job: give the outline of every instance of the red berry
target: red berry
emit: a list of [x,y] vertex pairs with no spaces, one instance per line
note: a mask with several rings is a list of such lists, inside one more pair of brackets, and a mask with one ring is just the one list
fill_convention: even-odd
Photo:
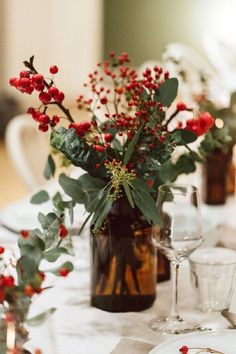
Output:
[[64,226],[66,225],[62,224],[59,226],[59,235],[61,238],[65,238],[68,234],[68,229]]
[[45,84],[42,84],[38,85],[34,85],[34,89],[39,92],[43,91],[43,90],[45,86]]
[[100,103],[103,105],[106,105],[108,101],[107,97],[103,97],[100,99]]
[[185,111],[187,109],[187,105],[183,102],[178,102],[176,106],[177,110],[180,111]]
[[35,348],[34,354],[42,354],[42,353],[41,349],[37,348],[36,350]]
[[114,138],[112,134],[110,133],[106,133],[104,136],[106,142],[111,142],[113,139]]
[[56,115],[54,115],[52,118],[53,123],[56,125],[58,122],[59,124],[60,118]]
[[15,283],[14,285],[14,278],[11,276],[2,276],[1,279],[0,283],[2,286],[9,287],[9,288],[14,287]]
[[5,299],[5,293],[3,289],[0,289],[0,303],[2,304]]
[[9,83],[11,86],[15,86],[16,87],[17,80],[20,80],[15,77],[12,78],[10,78]]
[[55,102],[56,102],[60,103],[64,100],[65,96],[63,92],[59,91],[58,93],[54,98]]
[[3,254],[5,250],[5,248],[0,246],[0,254]]
[[151,179],[148,179],[146,182],[147,186],[150,188],[152,188],[154,183],[155,182]]
[[119,86],[117,86],[115,90],[117,94],[121,95],[123,92],[123,88]]
[[24,294],[29,297],[32,297],[34,295],[34,291],[33,287],[29,284],[26,284],[24,288]]
[[43,289],[39,287],[34,289],[35,293],[39,294],[42,293]]
[[165,138],[163,135],[160,135],[159,138],[160,141],[163,142],[164,142]]
[[20,72],[20,78],[24,77],[29,78],[30,77],[30,73],[31,72],[27,71],[24,70]]
[[44,124],[46,125],[50,123],[50,119],[48,115],[44,114],[40,114],[38,118],[39,119],[37,119],[40,124]]
[[105,150],[104,146],[98,145],[94,144],[96,145],[93,145],[93,147],[96,151],[101,152],[103,152]]
[[54,65],[50,67],[50,73],[52,74],[56,74],[58,71],[58,67],[55,65]]
[[43,132],[47,132],[48,130],[48,125],[44,124],[40,124],[38,128],[39,130]]
[[44,79],[43,75],[39,74],[34,74],[32,77],[32,82],[33,86],[44,85]]
[[42,280],[42,282],[45,278],[45,273],[41,271],[38,272],[40,273],[38,273],[40,277]]
[[52,99],[51,95],[47,92],[41,92],[39,95],[39,97],[40,101],[44,104],[48,104],[51,100]]
[[188,347],[184,345],[185,346],[183,346],[179,349],[179,353],[180,352],[183,354],[187,354],[189,350],[189,348]]
[[28,238],[29,236],[29,231],[27,230],[21,230],[20,233],[23,238]]
[[51,86],[48,90],[48,92],[53,98],[57,96],[59,92],[58,88],[54,87],[56,86]]
[[69,273],[70,271],[66,268],[61,268],[59,271],[59,273],[61,276],[66,277]]

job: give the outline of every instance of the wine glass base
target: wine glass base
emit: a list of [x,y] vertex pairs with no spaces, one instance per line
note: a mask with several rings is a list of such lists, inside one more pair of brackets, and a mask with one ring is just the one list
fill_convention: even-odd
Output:
[[179,317],[163,317],[165,316],[161,317],[153,318],[148,324],[151,329],[157,332],[164,334],[179,334],[186,333],[194,331],[201,330],[201,326],[196,322],[187,321]]

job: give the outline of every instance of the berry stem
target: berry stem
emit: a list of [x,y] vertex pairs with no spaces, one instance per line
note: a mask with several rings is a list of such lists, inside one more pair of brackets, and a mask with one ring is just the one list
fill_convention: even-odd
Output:
[[[177,110],[169,117],[164,126],[167,127],[168,125],[172,120],[175,116],[177,116],[180,111],[178,110]],[[189,108],[184,111],[187,111],[191,112],[194,110],[191,108]]]

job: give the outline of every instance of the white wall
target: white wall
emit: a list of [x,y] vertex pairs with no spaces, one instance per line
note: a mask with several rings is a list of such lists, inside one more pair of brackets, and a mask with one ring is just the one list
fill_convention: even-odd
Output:
[[[103,0],[0,0],[4,6],[5,15],[4,19],[5,26],[3,42],[2,46],[4,54],[3,79],[3,87],[12,93],[13,91],[8,84],[9,77],[14,76],[23,68],[23,60],[28,59],[33,53],[35,56],[35,66],[43,73],[47,73],[50,65],[54,64],[58,65],[60,72],[57,76],[56,83],[65,93],[69,101],[73,101],[80,92],[82,85],[86,78],[88,72],[93,69],[95,63],[102,58],[103,18]],[[29,104],[29,96],[22,95],[24,100]]]

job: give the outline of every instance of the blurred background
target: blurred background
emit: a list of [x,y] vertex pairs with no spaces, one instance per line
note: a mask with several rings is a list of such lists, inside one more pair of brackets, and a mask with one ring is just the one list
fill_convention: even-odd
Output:
[[[60,68],[56,79],[57,86],[61,88],[66,96],[65,104],[76,113],[76,97],[84,90],[83,83],[96,62],[107,57],[112,49],[117,53],[127,51],[134,65],[141,68],[151,62],[160,63],[174,74],[180,78],[181,88],[180,92],[191,101],[193,93],[201,94],[203,86],[207,82],[209,95],[217,104],[219,109],[224,109],[224,114],[234,118],[236,106],[231,94],[236,90],[236,25],[235,21],[236,5],[235,0],[78,0],[36,0],[0,0],[0,169],[0,207],[19,198],[31,191],[33,185],[42,183],[41,170],[47,155],[47,149],[40,132],[34,132],[34,142],[37,141],[37,148],[33,147],[32,133],[19,134],[20,127],[16,123],[6,134],[6,128],[15,116],[26,111],[27,107],[36,104],[36,97],[21,94],[9,86],[9,78],[17,75],[23,68],[22,62],[34,54],[36,67],[43,73],[48,72],[50,66],[55,64]],[[37,172],[35,184],[30,185],[24,174],[27,169],[26,162],[31,162]],[[27,161],[22,161],[21,165],[17,164],[21,159],[22,139],[29,152]]]

